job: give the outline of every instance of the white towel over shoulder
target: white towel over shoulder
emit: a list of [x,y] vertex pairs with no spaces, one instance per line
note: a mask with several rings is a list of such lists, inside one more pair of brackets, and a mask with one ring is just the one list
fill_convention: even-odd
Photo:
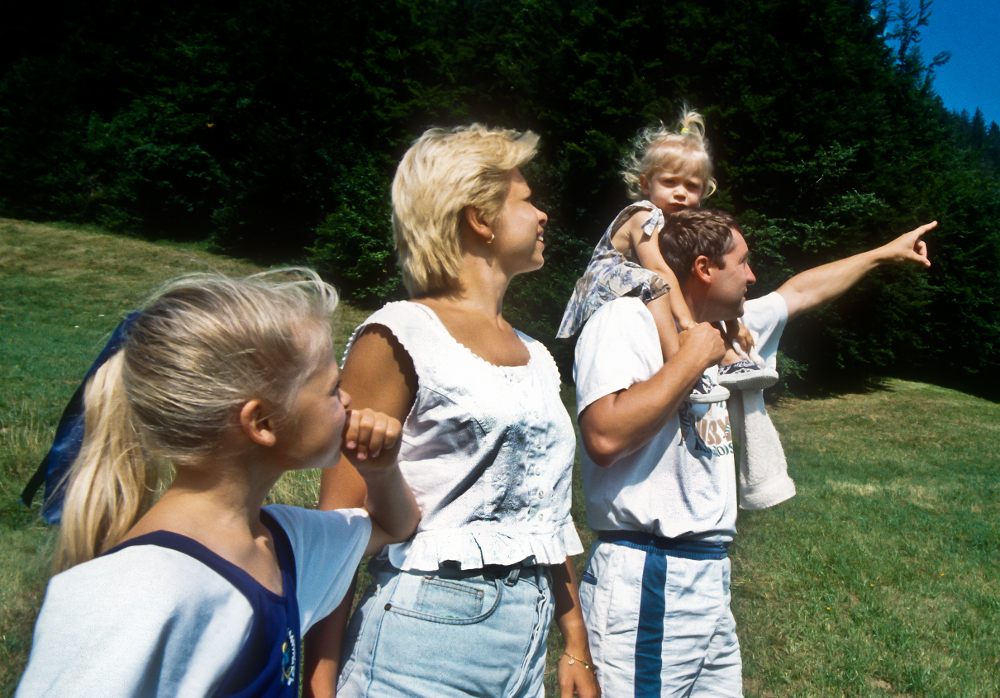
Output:
[[765,509],[780,503],[795,495],[794,481],[787,475],[787,464],[777,432],[768,416],[761,390],[734,392],[728,403],[730,422],[734,437],[740,442],[739,497],[739,508],[750,510]]

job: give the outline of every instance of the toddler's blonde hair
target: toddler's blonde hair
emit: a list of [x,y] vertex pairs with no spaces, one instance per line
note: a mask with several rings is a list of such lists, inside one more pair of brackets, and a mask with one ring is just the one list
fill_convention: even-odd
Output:
[[699,161],[702,179],[702,198],[706,198],[716,191],[717,184],[712,175],[712,163],[705,132],[704,118],[697,112],[684,106],[676,131],[671,131],[662,123],[642,129],[632,142],[632,150],[623,160],[621,173],[628,188],[628,198],[637,201],[645,198],[641,184],[642,177],[649,181],[658,170],[678,171],[693,160]]

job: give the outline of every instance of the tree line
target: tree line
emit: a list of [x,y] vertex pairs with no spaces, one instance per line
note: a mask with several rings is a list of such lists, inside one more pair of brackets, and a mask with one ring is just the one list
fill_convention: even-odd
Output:
[[334,280],[349,297],[373,306],[402,293],[392,255],[388,189],[396,163],[410,142],[427,127],[479,122],[541,133],[542,149],[528,176],[549,219],[544,270],[515,280],[505,309],[520,327],[551,345],[564,368],[571,364],[571,348],[552,342],[565,302],[598,237],[626,200],[618,162],[636,130],[657,120],[672,122],[685,102],[705,114],[720,189],[707,203],[734,212],[750,231],[759,292],[769,291],[795,271],[865,249],[935,218],[941,225],[927,237],[934,264],[928,274],[895,268],[873,276],[845,298],[800,324],[786,339],[782,367],[791,388],[837,387],[870,375],[896,374],[989,392],[985,380],[1000,368],[1000,129],[981,116],[948,112],[933,90],[933,68],[948,57],[922,57],[919,32],[930,20],[930,3],[853,0],[637,0],[407,0],[312,2],[301,0],[245,0],[239,3],[139,3],[132,0],[82,0],[58,6],[15,0],[25,20],[0,28],[0,216],[87,222],[150,238],[207,239],[221,251],[272,261],[306,261]]

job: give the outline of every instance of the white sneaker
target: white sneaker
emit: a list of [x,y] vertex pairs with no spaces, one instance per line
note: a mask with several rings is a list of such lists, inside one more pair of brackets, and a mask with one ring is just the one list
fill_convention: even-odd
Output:
[[710,381],[707,377],[703,375],[685,401],[693,403],[702,404],[720,402],[727,400],[730,396],[730,391],[726,388]]
[[761,367],[748,359],[729,364],[719,366],[719,384],[733,390],[756,390],[768,388],[774,385],[778,379],[778,375],[776,371],[765,366]]
[[749,330],[754,340],[754,344],[751,348],[749,352],[744,352],[737,342],[732,342],[731,347],[739,358],[750,361],[761,369],[766,368],[766,363],[759,354],[756,348],[756,344],[759,339],[759,334],[753,330]]

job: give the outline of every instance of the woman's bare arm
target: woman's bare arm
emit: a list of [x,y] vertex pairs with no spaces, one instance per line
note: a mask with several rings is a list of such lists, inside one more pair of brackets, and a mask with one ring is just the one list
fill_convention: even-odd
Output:
[[565,564],[551,566],[555,610],[554,617],[564,637],[565,654],[559,659],[558,672],[560,691],[560,698],[571,698],[576,695],[582,698],[599,698],[601,692],[593,669],[588,669],[583,663],[593,665],[586,628],[580,605],[578,588],[571,558],[566,558]]
[[[341,386],[351,397],[351,405],[354,410],[369,409],[403,422],[415,401],[417,383],[412,361],[389,330],[381,326],[371,326],[357,339],[345,363],[341,376]],[[344,450],[338,463],[322,473],[319,509],[349,508],[367,506],[372,514],[372,535],[365,554],[376,552],[395,538],[376,523],[378,509],[392,506],[392,496],[386,501],[379,495],[389,488],[375,485],[371,472],[380,468],[389,472],[391,477],[400,477],[396,462],[399,446],[398,440],[393,447],[383,450],[377,455],[359,460],[357,451],[351,452]],[[341,646],[353,596],[352,590],[337,610],[314,626],[308,634],[304,692],[316,698],[328,698],[335,696]]]
[[[355,342],[341,373],[341,386],[351,397],[352,410],[370,409],[404,422],[415,400],[417,381],[412,360],[389,330],[383,326],[375,325],[367,328]],[[319,505],[320,509],[332,509],[364,506],[369,494],[367,484],[359,469],[379,469],[395,463],[399,447],[397,442],[392,448],[384,450],[374,457],[344,450],[338,463],[324,472],[322,478]]]

